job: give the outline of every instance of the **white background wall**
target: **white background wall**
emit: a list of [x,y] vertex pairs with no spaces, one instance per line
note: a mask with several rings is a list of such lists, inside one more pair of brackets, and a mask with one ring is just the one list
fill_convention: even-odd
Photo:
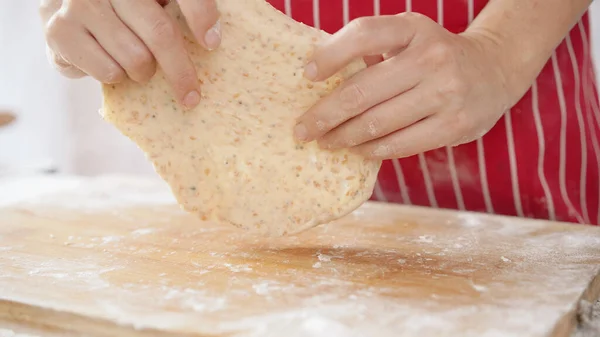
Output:
[[[153,170],[141,153],[131,142],[102,120],[98,113],[101,103],[100,89],[98,84],[89,79],[73,81],[62,78],[49,66],[45,56],[43,35],[37,13],[38,0],[0,0],[0,109],[14,110],[18,115],[18,121],[11,127],[0,129],[0,177],[8,170],[22,170],[30,166],[39,167],[58,167],[61,171],[88,174],[108,172],[137,172],[153,174]],[[592,4],[592,43],[596,64],[600,66],[600,2]]]
[[49,64],[45,55],[45,45],[40,21],[38,15],[38,0],[0,0],[0,110],[11,110],[17,113],[18,119],[15,124],[0,130],[0,176],[7,171],[22,170],[28,167],[57,167],[62,171],[88,173],[92,174],[104,172],[154,172],[141,153],[131,142],[102,120],[98,113],[101,103],[100,87],[94,80],[86,79],[72,81],[61,77]]

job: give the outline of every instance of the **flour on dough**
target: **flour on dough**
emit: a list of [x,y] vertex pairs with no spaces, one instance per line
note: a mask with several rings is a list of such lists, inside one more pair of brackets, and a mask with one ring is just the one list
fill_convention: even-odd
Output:
[[160,69],[149,83],[142,85],[129,81],[104,87],[103,117],[142,149],[159,174],[169,185],[181,207],[205,220],[223,222],[273,236],[297,233],[314,226],[332,221],[353,211],[371,196],[381,162],[368,160],[346,150],[332,152],[320,149],[315,142],[304,144],[297,143],[293,137],[293,127],[297,118],[320,98],[330,92],[345,79],[364,67],[362,60],[354,63],[341,73],[322,83],[313,83],[303,78],[303,68],[316,43],[328,34],[292,20],[262,0],[222,0],[218,2],[220,10],[223,39],[220,49],[210,52],[205,51],[193,41],[175,2],[167,7],[171,15],[177,18],[185,31],[187,48],[196,66],[202,86],[202,102],[194,109],[186,112],[175,102],[169,85]]

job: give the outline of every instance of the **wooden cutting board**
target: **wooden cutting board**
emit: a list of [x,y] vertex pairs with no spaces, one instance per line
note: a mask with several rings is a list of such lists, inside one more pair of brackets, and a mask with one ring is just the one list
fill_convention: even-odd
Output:
[[0,183],[0,296],[0,334],[18,332],[33,336],[320,336],[395,336],[567,336],[575,324],[575,312],[579,300],[596,298],[599,292],[600,236],[599,228],[450,211],[369,203],[340,221],[291,237],[267,240],[227,226],[201,222],[177,208],[166,186],[162,182],[122,177],[106,177],[94,179],[64,178],[39,178]]

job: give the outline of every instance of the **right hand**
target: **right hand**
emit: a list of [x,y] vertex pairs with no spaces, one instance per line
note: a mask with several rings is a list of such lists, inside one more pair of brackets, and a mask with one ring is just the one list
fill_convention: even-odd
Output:
[[[146,82],[155,74],[157,62],[173,87],[177,100],[187,108],[195,107],[200,102],[200,92],[199,83],[195,68],[184,47],[184,38],[179,26],[161,6],[168,4],[169,0],[41,0],[40,13],[44,25],[48,56],[52,64],[64,75],[70,78],[80,78],[88,75],[103,83],[117,83],[128,77],[134,81],[141,83]],[[218,8],[214,0],[178,0],[179,5],[198,43],[208,50],[216,48],[220,45],[221,39]]]

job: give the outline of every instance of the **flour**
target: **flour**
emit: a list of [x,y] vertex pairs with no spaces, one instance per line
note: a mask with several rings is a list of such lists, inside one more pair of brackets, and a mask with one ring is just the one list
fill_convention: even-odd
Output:
[[105,245],[106,244],[119,242],[122,238],[122,236],[107,236],[100,238],[101,244]]
[[136,237],[147,235],[152,233],[156,232],[156,229],[154,228],[144,228],[140,229],[134,230],[131,234]]
[[248,265],[234,265],[227,263],[225,263],[224,266],[232,272],[236,273],[243,272],[247,272],[252,271],[252,267],[251,269]]
[[319,261],[324,262],[330,262],[332,257],[328,255],[322,254],[319,253],[317,256]]
[[199,289],[168,287],[165,286],[161,288],[163,295],[155,299],[167,303],[177,303],[177,306],[186,309],[190,309],[195,312],[201,313],[221,311],[227,308],[227,299],[223,297],[217,297],[211,296],[205,291]]
[[255,284],[252,286],[256,293],[260,295],[265,295],[269,294],[269,283],[268,281],[257,284]]
[[325,319],[321,317],[317,317],[313,316],[308,318],[303,322],[302,327],[306,332],[312,335],[321,336],[352,336],[353,334],[352,330],[346,326],[338,322],[330,320]]
[[533,220],[529,221],[527,226],[515,226],[513,217],[494,215],[482,214],[470,212],[463,212],[455,215],[461,226],[470,228],[474,230],[486,230],[486,228],[490,226],[490,223],[495,225],[495,231],[498,235],[505,236],[525,236],[545,228],[546,222]]
[[485,292],[489,289],[486,286],[475,284],[473,280],[469,280],[470,283],[473,288],[478,292],[483,293],[481,292]]
[[433,241],[435,238],[435,236],[431,235],[421,235],[423,236],[419,236],[418,240],[416,240],[416,242],[421,243],[433,243]]
[[[111,272],[121,269],[122,267],[116,266],[103,268],[93,264],[84,262],[80,264],[69,263],[69,261],[59,260],[43,261],[37,267],[29,269],[28,275],[50,279],[79,283],[83,283],[87,289],[91,291],[109,287],[110,285],[107,281],[102,278],[102,275]],[[19,265],[19,259],[13,259],[13,266]]]
[[0,337],[40,337],[42,336],[15,332],[16,331],[0,328]]

